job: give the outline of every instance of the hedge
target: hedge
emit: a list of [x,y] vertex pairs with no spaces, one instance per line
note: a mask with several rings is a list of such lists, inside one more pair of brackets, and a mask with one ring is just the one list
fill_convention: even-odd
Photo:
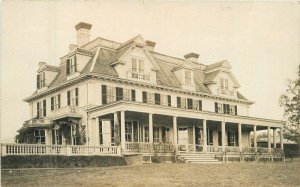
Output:
[[4,169],[28,168],[65,168],[88,167],[102,167],[117,166],[121,166],[126,165],[126,161],[123,157],[109,156],[74,156],[44,155],[40,156],[40,155],[11,155],[7,156],[1,157],[1,168]]

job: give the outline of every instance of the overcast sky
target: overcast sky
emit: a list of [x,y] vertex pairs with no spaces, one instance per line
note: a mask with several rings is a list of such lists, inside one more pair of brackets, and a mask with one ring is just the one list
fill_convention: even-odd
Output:
[[29,120],[29,105],[21,100],[32,94],[36,88],[36,73],[39,61],[44,61],[51,65],[59,65],[59,58],[67,53],[69,44],[76,43],[76,34],[74,26],[81,20],[92,24],[91,37],[93,39],[99,36],[116,41],[123,42],[139,34],[145,38],[156,42],[156,51],[181,58],[189,52],[195,52],[200,54],[200,63],[209,64],[227,59],[232,66],[232,70],[241,85],[240,92],[249,99],[256,102],[251,108],[250,116],[278,119],[282,119],[282,109],[278,104],[278,97],[285,91],[288,78],[296,78],[297,67],[300,62],[300,18],[299,3],[293,2],[262,3],[246,2],[213,2],[215,3],[193,1],[187,2],[174,1],[170,2],[154,1],[50,1],[2,1],[1,64],[1,129],[2,141],[12,139],[25,120]]

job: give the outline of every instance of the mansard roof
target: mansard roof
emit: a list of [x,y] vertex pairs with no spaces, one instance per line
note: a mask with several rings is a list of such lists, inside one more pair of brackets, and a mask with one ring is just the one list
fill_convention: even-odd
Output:
[[[175,68],[187,64],[195,72],[193,77],[195,85],[195,91],[207,94],[211,94],[211,92],[207,86],[206,82],[212,81],[219,72],[218,70],[210,72],[210,70],[220,67],[231,68],[230,64],[226,60],[209,65],[205,65],[195,62],[187,62],[187,60],[162,54],[154,51],[149,51],[150,56],[154,59],[157,66],[156,80],[158,85],[179,88],[181,87],[179,82],[176,78],[172,70]],[[115,77],[119,77],[113,65],[116,61],[117,62],[132,45],[131,44],[138,40],[138,43],[142,43],[143,39],[141,35],[139,35],[123,43],[118,43],[110,40],[99,38],[99,37],[92,41],[86,44],[81,48],[77,48],[76,52],[87,53],[92,57],[85,67],[84,67],[80,75],[94,74],[105,75]],[[62,62],[59,68],[55,67],[55,69],[59,72],[55,78],[50,85],[49,88],[53,88],[67,82],[66,68],[66,64]],[[239,91],[237,95],[238,99],[247,100]],[[68,54],[63,57],[67,57],[74,53],[74,51]],[[32,95],[36,95],[36,93]]]

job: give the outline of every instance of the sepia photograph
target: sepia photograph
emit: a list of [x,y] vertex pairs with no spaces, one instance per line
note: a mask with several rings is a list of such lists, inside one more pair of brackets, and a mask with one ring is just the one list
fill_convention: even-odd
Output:
[[105,186],[109,187],[198,186],[300,186],[300,1],[257,1],[143,0],[64,0],[60,1],[46,0],[1,0],[0,90],[1,186]]

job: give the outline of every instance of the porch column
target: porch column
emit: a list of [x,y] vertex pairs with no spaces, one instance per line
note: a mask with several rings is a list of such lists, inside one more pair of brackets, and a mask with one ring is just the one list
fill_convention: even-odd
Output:
[[268,126],[267,131],[267,135],[268,147],[268,151],[270,154],[271,150],[271,142],[270,131],[270,127]]
[[222,121],[222,125],[221,123],[222,129],[222,151],[225,152],[225,126],[226,122]]
[[118,112],[114,112],[114,141],[116,146],[119,146],[120,144],[120,128],[118,116]]
[[177,117],[175,116],[173,116],[173,141],[176,151],[177,149],[177,133],[178,135],[177,130]]
[[151,113],[149,113],[149,143],[153,143],[153,114]]
[[254,147],[256,150],[257,146],[257,135],[256,130],[257,132],[256,125],[254,125],[253,130],[253,135],[254,139],[253,137],[254,141]]
[[121,111],[121,145],[122,149],[125,149],[125,111]]
[[207,152],[207,126],[206,121],[207,120],[203,119],[203,152]]
[[91,130],[94,130],[93,135],[94,133],[95,140],[94,145],[99,145],[100,143],[100,136],[99,131],[100,133],[99,128],[99,121],[100,123],[99,117],[96,117],[94,121],[94,128]]
[[276,148],[276,129],[273,129],[273,148]]
[[238,126],[238,142],[240,153],[242,150],[242,130],[241,123],[239,123]]
[[284,149],[283,144],[283,127],[281,127],[280,130],[280,148],[283,150]]

